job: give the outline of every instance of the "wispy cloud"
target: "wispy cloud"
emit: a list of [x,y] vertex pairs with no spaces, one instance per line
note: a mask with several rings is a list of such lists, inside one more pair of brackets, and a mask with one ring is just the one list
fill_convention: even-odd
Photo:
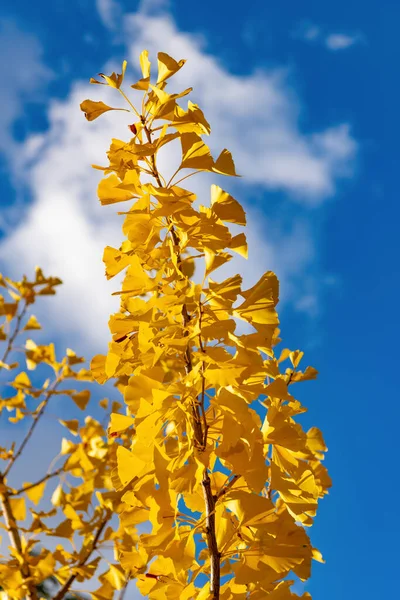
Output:
[[0,151],[9,153],[11,149],[15,144],[11,128],[17,118],[22,115],[24,102],[31,102],[43,100],[47,84],[53,75],[50,69],[46,67],[43,61],[43,49],[38,39],[34,36],[20,29],[12,19],[0,19],[0,54],[3,58],[2,65],[2,84],[0,92],[0,127],[1,131],[0,142]]
[[347,49],[353,46],[361,41],[361,37],[357,34],[353,35],[349,35],[340,33],[333,33],[328,35],[325,39],[325,44],[327,48],[334,51]]
[[96,0],[96,8],[99,16],[102,22],[105,27],[111,30],[115,30],[117,24],[121,17],[121,8],[116,0]]
[[[139,13],[125,17],[126,38],[134,40],[127,46],[132,63],[136,62],[142,48],[147,47],[154,55],[161,48],[173,55],[188,58],[188,68],[181,70],[175,78],[175,86],[194,86],[193,96],[205,110],[213,126],[215,140],[223,140],[234,154],[239,171],[245,174],[248,181],[273,189],[283,190],[291,195],[292,199],[307,204],[317,204],[335,192],[337,178],[343,176],[344,163],[349,164],[354,156],[356,147],[348,126],[342,123],[325,131],[305,133],[299,129],[298,120],[301,107],[290,85],[290,76],[285,69],[257,71],[245,76],[237,76],[230,73],[211,55],[204,50],[201,39],[178,30],[173,20],[168,14],[152,18]],[[323,143],[324,135],[337,136],[337,143],[329,148]]]
[[326,32],[322,27],[311,22],[305,21],[299,25],[294,34],[295,37],[309,43],[317,43],[323,45],[329,50],[333,51],[344,50],[363,42],[363,36],[359,33]]

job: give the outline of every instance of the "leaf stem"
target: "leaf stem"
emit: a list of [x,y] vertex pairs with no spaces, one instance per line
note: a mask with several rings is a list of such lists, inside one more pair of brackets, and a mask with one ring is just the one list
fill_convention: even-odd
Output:
[[140,114],[139,113],[135,107],[126,95],[121,88],[118,88],[119,91],[123,97],[132,109],[136,115],[140,118]]

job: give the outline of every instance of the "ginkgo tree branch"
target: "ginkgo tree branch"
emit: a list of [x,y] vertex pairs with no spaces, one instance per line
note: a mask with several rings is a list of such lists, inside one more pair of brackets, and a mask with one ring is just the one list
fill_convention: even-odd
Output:
[[15,491],[9,493],[9,496],[17,496],[22,494],[32,489],[53,478],[61,474],[65,469],[65,464],[63,466],[52,472],[47,474],[34,483],[25,486]]
[[37,426],[40,419],[43,415],[48,404],[55,391],[62,380],[61,377],[57,377],[52,386],[46,393],[38,411],[34,414],[32,422],[26,434],[17,451],[13,455],[10,460],[6,468],[3,473],[4,478],[8,474],[15,463],[22,453],[26,445],[32,436]]
[[234,475],[230,481],[221,488],[217,494],[216,493],[215,500],[217,501],[222,497],[228,493],[229,491],[241,477],[241,475]]
[[[0,363],[6,363],[8,357],[10,353],[13,349],[14,342],[19,333],[21,328],[22,322],[26,314],[28,306],[28,303],[25,301],[23,306],[20,312],[17,316],[15,325],[14,330],[10,337],[9,337],[7,345],[3,356]],[[0,369],[2,369],[4,365],[0,364]]]
[[[203,441],[203,433],[201,423],[201,415],[197,404],[193,402],[192,404],[193,414],[193,423],[196,441],[199,447],[202,447]],[[179,253],[180,242],[179,238],[173,225],[167,216],[167,221],[172,238],[177,251],[177,263],[179,268],[182,263],[182,258],[180,252]],[[184,336],[188,335],[187,327],[190,321],[190,316],[188,312],[186,304],[183,304],[182,309]],[[159,186],[162,187],[161,178],[156,163],[154,153],[151,157],[153,172],[155,178]],[[189,344],[185,351],[186,372],[188,375],[192,370],[192,362]],[[149,143],[152,143],[151,133],[146,124],[145,116],[141,116],[141,119],[146,136]]]
[[207,469],[205,468],[202,483],[206,512],[206,527],[205,531],[209,553],[210,561],[210,591],[213,600],[218,600],[220,596],[220,581],[221,577],[220,570],[220,564],[221,556],[218,547],[216,536],[215,511],[215,499],[212,493],[211,482]]
[[109,521],[111,517],[111,512],[107,511],[106,515],[102,521],[101,521],[88,551],[75,567],[72,567],[73,572],[65,582],[57,593],[52,600],[63,600],[70,589],[78,574],[78,569],[83,567],[88,561],[94,552],[96,551],[99,540],[104,529]]
[[[206,537],[210,560],[210,590],[213,600],[218,600],[220,596],[220,554],[218,550],[216,535],[215,518],[215,499],[212,494],[211,483],[207,468],[205,468],[202,483],[204,497],[206,517]],[[200,409],[198,403],[192,402],[194,437],[198,449],[202,451],[206,449],[208,428],[205,411],[204,400],[205,387],[204,368],[203,363],[202,384],[202,390],[200,404]],[[180,239],[168,217],[167,221],[177,254],[177,263],[179,268],[182,263],[181,254],[179,250],[180,246]],[[186,304],[183,304],[182,309],[184,336],[188,336],[188,326],[191,319]],[[159,186],[162,187],[161,177],[158,171],[154,154],[152,154],[150,159],[154,176]],[[188,343],[185,354],[186,372],[188,374],[192,371],[193,367],[190,348]],[[148,143],[152,143],[151,132],[147,126],[145,117],[142,114],[140,117]],[[137,111],[121,89],[120,92],[137,115]],[[169,187],[175,174],[180,170],[178,169],[166,186]],[[205,351],[201,341],[200,342],[203,354]],[[201,308],[199,318],[201,326]]]
[[126,576],[125,581],[123,587],[120,591],[120,592],[118,600],[124,600],[130,581],[130,572],[128,572]]

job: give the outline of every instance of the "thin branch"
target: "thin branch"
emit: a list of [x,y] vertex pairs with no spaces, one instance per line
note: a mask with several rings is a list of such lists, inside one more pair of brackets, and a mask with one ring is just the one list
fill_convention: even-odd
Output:
[[[24,306],[21,311],[17,316],[15,328],[12,334],[9,338],[7,346],[1,361],[5,363],[7,359],[10,352],[12,351],[14,342],[18,334],[19,334],[22,321],[26,313],[28,306],[25,300]],[[1,370],[4,367],[0,366],[0,367]]]
[[39,410],[34,417],[30,427],[17,451],[11,458],[3,474],[4,478],[9,472],[12,467],[21,454],[32,435],[37,425],[47,406],[50,399],[58,386],[61,382],[61,379],[57,378],[54,383],[51,389],[47,392]]
[[241,477],[241,475],[234,475],[232,479],[225,485],[221,488],[219,492],[216,494],[215,501],[217,501],[229,491],[233,486]]
[[0,474],[0,505],[3,515],[7,532],[12,546],[17,552],[20,558],[20,571],[26,587],[26,596],[28,600],[37,600],[37,594],[35,585],[31,578],[30,566],[25,559],[20,535],[13,512],[6,486],[4,482],[4,476]]
[[[207,446],[207,438],[209,429],[209,425],[207,421],[206,415],[205,402],[205,367],[204,361],[202,361],[201,370],[201,376],[202,380],[201,384],[202,388],[201,391],[201,398],[200,403],[202,419],[203,427],[203,446],[205,450]],[[199,302],[199,328],[200,332],[198,338],[199,336],[199,346],[202,354],[206,354],[201,333],[203,312],[203,308],[201,302]]]
[[9,496],[17,496],[28,491],[50,479],[57,476],[64,471],[64,467],[65,466],[61,467],[55,471],[47,474],[40,479],[34,483],[28,485],[14,492],[9,493]]
[[[85,556],[74,568],[77,569],[83,567],[87,562],[91,556],[95,552],[100,537],[111,516],[109,511],[106,516],[102,521],[96,533],[90,548],[88,552]],[[77,577],[78,574],[75,570],[75,573],[72,573],[58,592],[54,597],[53,600],[62,600],[68,592],[71,586]]]
[[124,600],[125,595],[129,584],[130,582],[130,572],[128,572],[126,576],[126,579],[123,587],[120,592],[119,599],[117,600]]
[[[202,483],[206,516],[206,528],[207,544],[210,557],[211,568],[210,575],[210,591],[212,596],[212,600],[219,600],[220,596],[220,582],[221,578],[220,567],[220,562],[221,556],[218,550],[216,535],[215,512],[215,499],[213,496],[211,488],[211,481],[207,470],[205,468]],[[198,403],[192,400],[192,408],[194,439],[199,450],[204,450],[207,437],[208,428],[204,408],[204,400],[205,386],[202,390],[202,416]],[[179,251],[180,245],[180,239],[171,221],[167,217],[167,221],[174,246],[177,250],[177,266],[180,271],[183,260]],[[184,336],[189,336],[188,326],[191,320],[191,316],[188,311],[186,303],[182,307],[182,315],[184,332]],[[190,345],[188,344],[184,357],[186,374],[189,374],[193,369]],[[159,186],[162,187],[160,175],[157,169],[155,156],[151,155],[151,161],[153,170],[153,174]],[[152,143],[151,133],[146,123],[146,117],[142,115],[141,120],[148,142]],[[196,173],[196,171],[183,178],[179,182]],[[168,184],[167,187],[171,184],[173,177]],[[62,600],[57,597],[53,600]]]

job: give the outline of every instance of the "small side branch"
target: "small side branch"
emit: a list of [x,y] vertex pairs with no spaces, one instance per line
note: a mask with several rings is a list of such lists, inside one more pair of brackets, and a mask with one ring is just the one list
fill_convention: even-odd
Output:
[[[10,353],[13,349],[14,342],[16,338],[20,332],[23,319],[26,314],[28,305],[25,301],[20,313],[18,315],[16,320],[16,324],[13,332],[9,339],[3,356],[1,360],[5,364]],[[0,366],[0,370],[4,367]]]
[[26,598],[29,600],[37,600],[37,594],[35,585],[31,578],[31,574],[29,565],[24,558],[23,553],[21,538],[16,522],[5,484],[4,483],[4,476],[0,476],[0,507],[2,511],[5,524],[11,544],[21,558],[20,571],[26,587]]
[[27,485],[24,487],[14,492],[10,492],[8,496],[17,496],[22,494],[49,480],[50,479],[59,475],[64,471],[64,466],[63,466],[53,472],[47,474],[40,479],[34,483]]
[[126,579],[123,587],[120,592],[120,594],[118,600],[124,600],[130,581],[130,572],[129,572],[126,577]]
[[215,499],[216,502],[222,497],[229,492],[229,491],[233,486],[241,477],[241,475],[234,475],[232,479],[225,485],[221,488],[219,492],[216,494]]
[[[90,548],[88,552],[84,558],[80,561],[76,567],[77,568],[83,567],[87,562],[95,551],[101,535],[110,518],[110,513],[107,513],[107,515],[100,524],[94,538]],[[63,600],[65,596],[69,591],[71,586],[77,577],[77,572],[71,574],[64,584],[58,592],[54,597],[53,600]]]
[[31,424],[29,429],[15,454],[11,458],[3,474],[4,477],[7,476],[12,467],[16,461],[22,453],[26,445],[33,434],[39,421],[43,414],[47,406],[50,399],[61,381],[60,379],[56,379],[51,389],[47,392],[39,410],[34,416]]

